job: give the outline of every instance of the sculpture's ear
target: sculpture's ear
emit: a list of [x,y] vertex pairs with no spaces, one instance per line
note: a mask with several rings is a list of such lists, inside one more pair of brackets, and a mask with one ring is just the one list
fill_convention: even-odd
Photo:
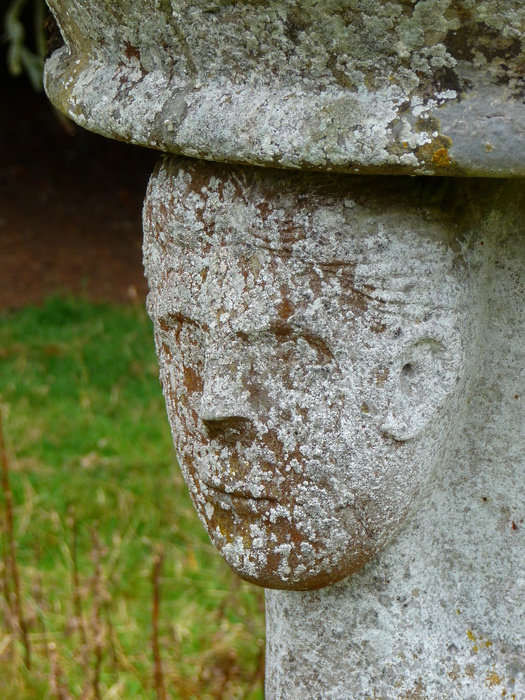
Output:
[[383,433],[399,441],[407,441],[420,435],[434,419],[438,411],[452,393],[460,379],[463,361],[461,348],[457,342],[446,343],[429,337],[420,339],[413,343],[402,352],[389,378],[390,390],[390,397],[388,413],[381,427]]

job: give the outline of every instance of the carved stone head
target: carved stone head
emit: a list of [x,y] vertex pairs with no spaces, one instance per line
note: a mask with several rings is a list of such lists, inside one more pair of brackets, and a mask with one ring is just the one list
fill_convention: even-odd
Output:
[[465,324],[467,283],[457,231],[444,206],[436,206],[424,192],[414,197],[414,182],[314,175],[199,163],[197,169],[189,159],[165,158],[151,180],[145,207],[145,266],[150,285],[149,311],[154,323],[163,388],[178,457],[196,509],[216,547],[240,577],[269,588],[308,589],[329,585],[359,570],[399,530],[440,457],[455,413],[465,362]]

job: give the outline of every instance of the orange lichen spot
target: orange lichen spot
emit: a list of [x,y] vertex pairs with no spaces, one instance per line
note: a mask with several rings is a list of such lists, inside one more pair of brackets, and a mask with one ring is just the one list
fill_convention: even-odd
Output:
[[446,167],[450,166],[452,161],[446,148],[441,148],[434,152],[432,159],[432,162],[439,167]]
[[383,333],[386,329],[387,328],[386,324],[378,322],[372,322],[370,326],[370,330],[375,333],[379,334]]
[[502,683],[502,679],[494,670],[488,673],[486,685],[489,687],[493,687]]
[[426,688],[424,684],[421,679],[418,679],[415,684],[413,689],[406,692],[402,697],[407,700],[427,700]]
[[403,147],[406,148],[408,148],[408,142],[404,141],[403,143]]
[[456,608],[456,612],[459,616],[461,613],[461,612],[459,608],[457,610]]
[[468,638],[472,641],[476,641],[476,637],[475,636],[471,630],[467,630],[467,634]]
[[493,643],[489,640],[488,639],[485,643],[485,645],[488,649],[489,648],[493,646]]
[[475,645],[472,649],[473,653],[476,654],[478,653],[479,649],[477,645]]
[[278,314],[281,319],[285,321],[288,320],[294,311],[294,307],[292,303],[289,298],[287,298],[283,293],[281,301],[278,308]]
[[203,386],[202,377],[191,367],[183,366],[184,380],[184,384],[187,389],[189,393],[198,392],[202,392]]

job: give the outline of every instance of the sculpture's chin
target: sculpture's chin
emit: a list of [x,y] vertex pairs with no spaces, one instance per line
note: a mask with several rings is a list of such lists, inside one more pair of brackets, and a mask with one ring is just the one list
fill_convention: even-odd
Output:
[[[292,555],[283,563],[282,553],[284,546],[276,547],[276,551],[264,552],[245,552],[242,559],[228,547],[219,547],[221,553],[232,570],[242,579],[258,586],[271,589],[303,591],[319,589],[334,584],[359,571],[377,552],[373,549],[365,549],[348,556],[338,557],[333,554],[313,559],[308,566],[293,560],[297,559]],[[339,560],[336,564],[332,564],[331,560]]]
[[[386,540],[379,528],[375,529],[373,539],[362,526],[353,510],[347,509],[336,513],[334,499],[326,498],[322,506],[308,510],[303,506],[286,506],[272,499],[240,497],[236,494],[215,494],[210,488],[205,506],[196,501],[197,509],[212,542],[234,572],[243,579],[261,587],[285,590],[314,590],[336,583],[360,570],[374,555]],[[292,512],[303,517],[291,517]]]
[[230,565],[230,567],[239,577],[248,582],[264,588],[279,590],[298,591],[302,591],[317,590],[335,584],[359,570],[363,565],[351,570],[331,571],[323,571],[310,575],[302,575],[295,577],[290,577],[286,580],[279,576],[273,571],[263,571],[254,576],[248,575],[245,571],[240,571]]

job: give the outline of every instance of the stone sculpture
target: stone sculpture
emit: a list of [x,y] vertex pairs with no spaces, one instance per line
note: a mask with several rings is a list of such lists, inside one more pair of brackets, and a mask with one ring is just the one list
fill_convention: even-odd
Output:
[[[238,575],[267,588],[267,700],[488,700],[525,698],[525,465],[523,454],[525,337],[525,111],[524,103],[525,7],[520,0],[409,0],[243,1],[49,0],[66,42],[47,62],[46,90],[57,106],[89,129],[168,152],[151,178],[144,209],[144,256],[164,392],[179,459],[198,512],[214,543]],[[456,175],[417,179],[392,175]]]
[[[523,623],[521,598],[525,593],[522,529],[525,504],[522,463],[506,465],[514,440],[501,425],[508,410],[515,424],[512,436],[522,431],[520,374],[524,359],[519,340],[525,322],[523,216],[525,197],[519,186],[451,181],[414,187],[413,181],[293,174],[166,158],[151,179],[145,206],[145,265],[150,284],[149,310],[154,320],[163,387],[179,459],[198,512],[214,544],[239,576],[269,588],[292,591],[268,591],[268,698],[490,698],[523,693]],[[511,349],[500,337],[519,333]],[[325,592],[295,593],[331,585]],[[486,456],[495,447],[500,458]]]

